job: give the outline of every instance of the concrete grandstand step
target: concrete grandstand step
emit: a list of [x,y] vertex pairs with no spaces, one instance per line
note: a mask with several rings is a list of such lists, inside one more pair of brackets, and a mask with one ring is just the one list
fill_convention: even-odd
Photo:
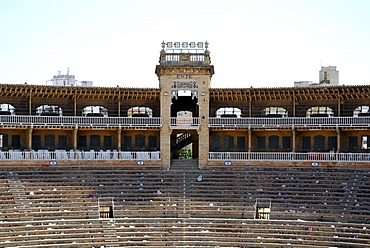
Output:
[[173,159],[171,162],[171,170],[198,170],[198,160],[196,159]]

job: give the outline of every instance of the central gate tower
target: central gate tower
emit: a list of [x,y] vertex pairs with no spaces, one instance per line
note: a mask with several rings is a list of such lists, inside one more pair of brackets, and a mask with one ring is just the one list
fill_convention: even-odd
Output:
[[183,151],[184,147],[189,147],[190,153],[187,158],[193,158],[198,159],[198,167],[206,166],[208,162],[209,142],[208,117],[209,117],[209,90],[212,76],[214,73],[214,68],[211,64],[210,56],[207,42],[162,42],[162,49],[160,53],[159,65],[156,66],[156,71],[159,81],[159,86],[161,91],[160,102],[160,112],[162,119],[162,126],[160,134],[160,143],[162,166],[164,168],[170,168],[171,158],[179,158],[181,155],[179,151]]

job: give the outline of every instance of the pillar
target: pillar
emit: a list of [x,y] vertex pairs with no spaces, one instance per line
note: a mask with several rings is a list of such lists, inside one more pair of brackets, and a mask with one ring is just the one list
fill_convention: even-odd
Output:
[[160,141],[161,161],[162,165],[161,163],[163,169],[166,169],[170,167],[171,157],[171,140],[170,119],[171,99],[170,92],[170,88],[168,88],[161,92],[160,107],[161,114],[162,120],[162,126],[160,130]]
[[76,125],[73,131],[73,149],[76,150],[77,150],[77,144],[78,146],[77,141],[78,128]]
[[292,151],[295,152],[296,150],[296,131],[293,127],[292,132]]
[[121,150],[122,138],[122,129],[120,126],[117,131],[117,150],[119,151]]
[[29,115],[32,115],[32,95],[30,95],[29,98]]
[[77,98],[75,94],[74,101],[74,116],[77,116]]
[[336,129],[337,135],[337,151],[341,151],[341,132],[339,128]]
[[28,135],[27,148],[28,150],[32,150],[32,141],[33,127],[29,127],[28,130]]

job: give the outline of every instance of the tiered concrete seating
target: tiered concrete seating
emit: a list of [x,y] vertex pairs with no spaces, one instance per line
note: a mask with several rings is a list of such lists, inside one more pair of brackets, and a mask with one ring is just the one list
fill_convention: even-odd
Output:
[[[100,167],[79,166],[0,167],[0,247],[98,247],[102,246],[147,247],[290,247],[370,247],[370,193],[370,169],[251,167],[241,168],[220,167],[203,170],[178,166],[172,170],[139,166],[131,167],[100,166]],[[254,219],[256,199],[271,199],[271,211],[269,220]],[[112,206],[114,210],[114,218],[99,219],[99,207],[105,204]]]
[[190,191],[191,209],[193,215],[206,211],[217,215],[217,212],[234,208],[237,215],[253,219],[253,206],[258,198],[271,199],[272,205],[271,217],[275,219],[298,218],[309,220],[338,220],[345,221],[349,220],[362,222],[370,219],[369,206],[369,198],[365,195],[370,192],[368,180],[370,176],[369,170],[358,170],[342,169],[328,170],[320,168],[286,168],[252,167],[242,171],[225,168],[202,171],[202,182],[196,181]]
[[17,246],[22,247],[98,247],[103,246],[146,247],[163,247],[167,246],[178,247],[188,246],[193,247],[322,247],[334,246],[339,247],[366,247],[370,246],[369,233],[370,224],[348,224],[328,222],[310,222],[296,221],[260,220],[193,218],[115,218],[117,219],[69,220],[37,221],[25,225],[25,222],[16,222],[0,223],[0,245],[7,247]]

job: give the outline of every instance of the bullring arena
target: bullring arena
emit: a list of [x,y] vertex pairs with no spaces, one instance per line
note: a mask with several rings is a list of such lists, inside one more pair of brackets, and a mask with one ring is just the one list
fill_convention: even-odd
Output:
[[370,241],[370,99],[370,86],[349,86],[324,84],[316,86],[275,88],[211,88],[211,78],[214,73],[207,42],[163,42],[158,65],[155,69],[159,82],[159,88],[94,87],[83,85],[67,85],[74,75],[58,75],[53,77],[65,85],[0,84],[0,192],[0,247],[370,247]]

